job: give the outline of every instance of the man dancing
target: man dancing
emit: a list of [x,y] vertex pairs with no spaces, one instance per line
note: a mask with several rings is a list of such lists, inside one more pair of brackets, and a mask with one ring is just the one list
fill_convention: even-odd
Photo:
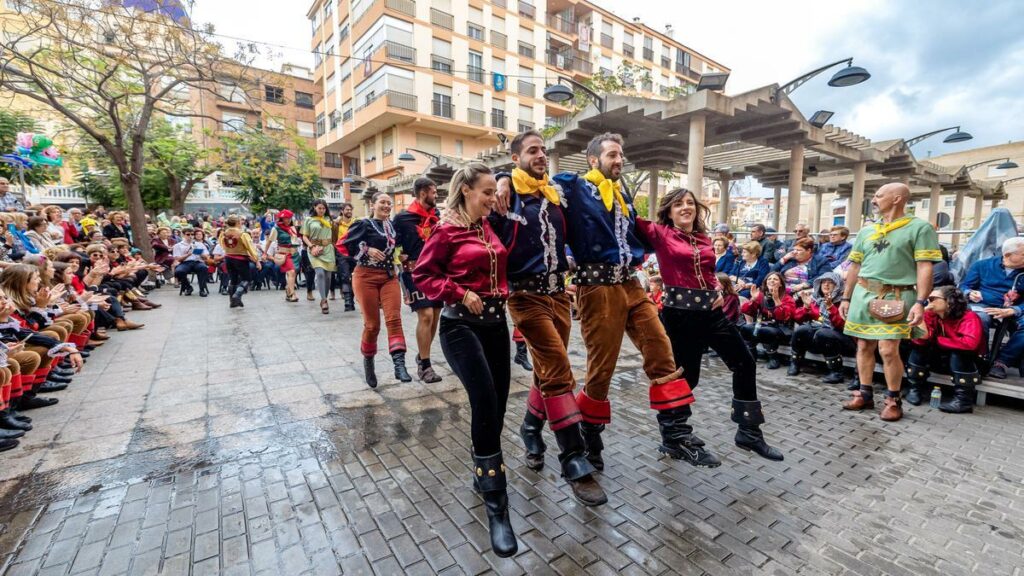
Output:
[[431,365],[430,350],[433,339],[437,332],[443,302],[430,300],[416,286],[412,278],[412,273],[424,245],[439,220],[439,212],[436,207],[437,185],[428,177],[419,177],[413,183],[415,199],[407,208],[395,216],[393,220],[397,244],[402,248],[402,270],[400,277],[406,296],[406,302],[417,315],[417,324],[416,335],[418,348],[417,367],[417,376],[423,383],[434,383],[440,381],[441,377],[436,374]]
[[567,352],[571,326],[569,299],[565,292],[565,275],[569,268],[566,256],[566,222],[561,193],[548,179],[546,151],[542,135],[534,130],[518,134],[511,142],[510,149],[515,167],[511,175],[512,191],[507,212],[503,215],[493,214],[489,220],[508,250],[509,312],[531,351],[534,362],[534,383],[529,392],[526,416],[520,430],[527,451],[526,460],[528,468],[539,470],[543,467],[545,446],[541,434],[545,419],[549,420],[560,450],[559,459],[564,477],[581,503],[592,506],[607,503],[607,497],[593,476],[595,469],[586,456],[586,447],[581,428],[582,416],[574,395],[575,383]]

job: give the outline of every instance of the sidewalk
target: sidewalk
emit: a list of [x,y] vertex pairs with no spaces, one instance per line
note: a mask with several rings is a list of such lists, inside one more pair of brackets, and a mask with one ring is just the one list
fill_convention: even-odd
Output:
[[[386,355],[377,356],[381,386],[374,392],[362,384],[358,314],[342,314],[340,299],[326,317],[313,302],[285,303],[279,291],[247,295],[245,310],[229,310],[225,297],[185,298],[166,288],[153,294],[165,307],[132,316],[148,326],[129,335],[115,333],[54,407],[31,412],[34,427],[20,448],[0,455],[0,563],[5,574],[703,574],[1024,574],[1024,411],[993,405],[961,417],[909,405],[904,420],[886,425],[872,415],[841,412],[844,388],[821,385],[814,374],[791,378],[758,364],[768,439],[786,453],[782,464],[762,460],[732,446],[733,424],[729,423],[730,376],[714,359],[696,391],[694,425],[725,463],[715,470],[699,470],[657,454],[658,435],[637,353],[626,344],[611,395],[614,419],[605,435],[607,505],[590,509],[577,504],[559,475],[553,436],[544,433],[550,452],[540,474],[524,468],[517,432],[531,376],[516,365],[504,440],[520,554],[508,560],[490,553],[484,509],[469,480],[468,402],[435,343],[433,355],[440,384],[395,384]],[[578,379],[584,374],[585,354],[576,329],[571,352]],[[413,343],[414,316],[405,312],[406,334]]]

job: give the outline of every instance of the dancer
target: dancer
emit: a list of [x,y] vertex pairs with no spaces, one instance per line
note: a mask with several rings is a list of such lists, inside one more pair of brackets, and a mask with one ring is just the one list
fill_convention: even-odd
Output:
[[367,385],[374,389],[377,385],[374,362],[377,349],[377,340],[380,330],[380,316],[382,308],[388,339],[388,348],[393,361],[395,378],[403,382],[413,381],[405,366],[406,345],[401,319],[401,289],[395,274],[394,254],[396,246],[396,233],[389,218],[392,207],[392,198],[385,193],[379,192],[373,196],[371,215],[354,223],[349,229],[343,244],[350,255],[354,255],[357,265],[353,275],[353,287],[362,312],[364,326],[360,348],[364,358],[364,372]]
[[241,219],[236,215],[231,215],[226,220],[226,227],[219,238],[219,244],[224,252],[229,280],[230,308],[245,307],[241,299],[251,283],[251,274],[249,263],[254,262],[258,271],[263,268],[256,250],[252,243],[250,235],[241,228]]
[[580,411],[574,396],[576,386],[567,351],[571,327],[569,298],[565,292],[565,277],[569,267],[567,260],[564,203],[557,188],[551,184],[547,174],[547,157],[543,136],[534,130],[518,134],[511,142],[510,149],[515,167],[511,174],[513,191],[508,212],[504,216],[492,215],[490,221],[508,251],[509,300],[508,311],[532,352],[536,368],[520,433],[527,451],[525,459],[529,468],[539,470],[543,468],[545,446],[541,434],[545,419],[549,421],[560,450],[559,459],[564,477],[578,500],[585,505],[599,505],[607,502],[607,496],[593,475],[597,471],[586,457],[586,445],[583,437]]
[[299,237],[293,226],[294,213],[287,208],[277,213],[277,217],[274,228],[268,232],[264,246],[264,252],[268,252],[271,244],[276,241],[276,251],[274,257],[275,264],[279,267],[280,272],[285,275],[286,283],[286,294],[285,301],[290,302],[297,302],[299,298],[295,295],[296,269],[294,262],[297,244]]
[[509,520],[506,471],[502,456],[501,435],[510,382],[509,335],[505,316],[507,251],[485,218],[494,208],[496,182],[489,168],[478,162],[456,171],[451,182],[444,219],[427,240],[413,273],[413,280],[430,299],[443,301],[446,305],[441,312],[440,341],[444,355],[466,390],[470,401],[474,486],[482,495],[486,506],[493,552],[500,557],[511,557],[519,548]]
[[355,261],[347,252],[343,244],[343,239],[354,221],[353,214],[353,205],[347,202],[341,205],[339,217],[336,221],[339,241],[336,245],[337,249],[338,269],[337,275],[344,302],[344,311],[355,311],[354,295],[352,283],[352,273],[355,267]]
[[[328,293],[332,274],[336,268],[334,244],[337,238],[336,231],[331,222],[327,202],[321,199],[317,199],[313,203],[309,217],[304,221],[301,229],[302,239],[307,248],[306,253],[314,273],[315,286],[320,296],[320,307],[323,314],[329,314]],[[307,294],[311,293],[310,278],[308,273],[306,277],[307,287]]]
[[412,310],[417,314],[417,323],[416,336],[418,348],[417,365],[417,378],[426,383],[433,383],[442,380],[431,367],[430,354],[431,345],[438,328],[442,303],[428,299],[413,281],[411,272],[419,258],[424,242],[428,239],[439,218],[439,213],[436,207],[437,186],[433,181],[425,177],[415,179],[413,186],[415,199],[406,210],[393,217],[397,243],[402,249],[401,259],[402,265],[401,280],[407,296],[407,302]]
[[[637,218],[637,231],[640,238],[655,249],[665,287],[662,316],[677,365],[681,367],[691,389],[699,384],[702,357],[706,345],[714,350],[733,374],[732,421],[739,425],[734,441],[737,446],[771,460],[783,460],[783,453],[768,445],[760,428],[765,421],[761,404],[757,398],[755,361],[745,346],[736,325],[727,318],[723,311],[724,299],[715,272],[715,256],[706,225],[711,211],[688,189],[676,189],[664,196],[659,203],[656,223]],[[692,412],[687,404],[660,416],[659,420],[673,423],[676,431],[692,437],[692,428],[686,422]]]
[[843,332],[857,339],[857,366],[861,387],[842,407],[847,410],[873,409],[873,383],[876,349],[881,355],[887,388],[885,405],[879,417],[885,421],[896,421],[902,418],[901,386],[904,367],[899,351],[900,340],[911,338],[914,330],[924,320],[924,309],[932,287],[932,264],[943,260],[935,231],[927,222],[905,214],[905,208],[910,196],[909,186],[901,183],[889,183],[879,188],[871,201],[882,221],[860,231],[848,258],[850,262],[840,312],[846,322]]

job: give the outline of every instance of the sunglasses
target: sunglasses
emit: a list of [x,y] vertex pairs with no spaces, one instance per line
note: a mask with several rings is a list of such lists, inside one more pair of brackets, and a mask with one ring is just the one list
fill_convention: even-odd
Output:
[[937,300],[947,300],[943,297],[939,296],[930,296],[926,299],[930,302],[933,302]]

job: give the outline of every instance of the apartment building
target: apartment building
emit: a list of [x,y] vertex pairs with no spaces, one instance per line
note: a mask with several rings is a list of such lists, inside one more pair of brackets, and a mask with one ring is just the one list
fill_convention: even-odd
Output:
[[[376,180],[421,173],[431,162],[430,154],[467,159],[499,145],[499,138],[530,128],[541,129],[566,122],[570,109],[543,99],[543,89],[563,75],[581,81],[597,73],[615,74],[625,61],[644,70],[637,75],[635,89],[645,96],[666,96],[693,88],[703,73],[727,71],[725,67],[675,40],[670,30],[657,31],[637,21],[628,21],[584,0],[491,0],[316,0],[307,14],[311,23],[315,81],[325,96],[316,108],[317,149],[340,159],[346,174]],[[417,162],[400,162],[397,157],[408,149],[416,149]]]

